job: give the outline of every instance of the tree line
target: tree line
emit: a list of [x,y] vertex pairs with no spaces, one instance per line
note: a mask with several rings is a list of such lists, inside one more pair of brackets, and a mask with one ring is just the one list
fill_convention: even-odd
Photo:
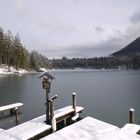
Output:
[[70,59],[66,57],[62,57],[61,59],[54,59],[50,62],[52,62],[52,67],[58,69],[68,69],[81,68],[98,69],[139,69],[140,67],[140,55],[134,54],[130,54],[132,55],[122,56],[115,56],[105,57],[83,58],[72,58]]
[[6,65],[15,67],[16,69],[20,68],[27,69],[32,69],[37,70],[41,67],[47,68],[51,65],[49,65],[49,60],[44,56],[40,54],[39,55],[37,51],[33,51],[29,53],[28,51],[23,45],[20,40],[19,34],[18,33],[15,37],[9,29],[7,33],[4,32],[2,28],[0,28],[0,65],[2,64],[6,64]]

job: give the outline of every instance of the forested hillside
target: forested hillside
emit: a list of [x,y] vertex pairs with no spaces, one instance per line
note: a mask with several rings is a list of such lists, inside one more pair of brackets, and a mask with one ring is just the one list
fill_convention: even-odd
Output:
[[140,54],[140,37],[137,38],[137,39],[133,41],[125,47],[118,51],[112,54],[112,55],[117,56],[127,55],[136,54]]
[[48,68],[49,67],[49,63],[48,59],[40,54],[39,55],[36,51],[32,51],[30,54],[28,51],[23,45],[21,42],[20,38],[18,34],[16,36],[12,35],[12,34],[10,30],[6,33],[4,32],[2,28],[0,28],[0,65],[3,64],[5,64],[9,66],[13,66],[17,68],[32,69],[38,70],[41,66],[42,67]]

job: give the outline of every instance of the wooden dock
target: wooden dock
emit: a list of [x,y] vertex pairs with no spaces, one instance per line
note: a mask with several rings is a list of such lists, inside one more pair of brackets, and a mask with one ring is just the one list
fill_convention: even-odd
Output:
[[58,131],[43,138],[40,140],[72,140],[70,139],[79,140],[140,140],[140,135],[135,134],[121,129],[115,126],[101,121],[90,117],[87,117],[82,120],[67,127]]
[[9,110],[16,109],[24,105],[22,104],[24,103],[16,103],[8,105],[7,105],[0,107],[0,112],[6,111]]
[[0,107],[0,112],[9,111],[10,111],[11,116],[12,115],[15,114],[16,120],[15,120],[17,125],[18,124],[19,124],[20,119],[19,118],[19,107],[23,106],[23,103],[12,103],[14,104],[7,105]]
[[[5,130],[1,130],[0,133],[0,140],[2,137],[2,140],[4,139],[13,140],[17,139],[26,140],[31,138],[46,131],[52,130],[52,126],[48,124],[47,124],[44,122],[46,118],[46,115],[43,115],[39,117],[31,120],[19,125],[9,129]],[[73,116],[74,110],[72,106],[69,106],[65,107],[61,109],[56,110],[54,113],[54,119],[56,120],[56,124],[55,124],[57,127],[57,122],[64,120],[68,117]],[[83,111],[84,108],[82,107],[76,106],[76,112],[79,113],[79,112]]]

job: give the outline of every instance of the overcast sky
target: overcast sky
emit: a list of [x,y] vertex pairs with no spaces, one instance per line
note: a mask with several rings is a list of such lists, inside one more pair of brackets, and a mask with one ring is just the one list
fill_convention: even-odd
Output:
[[140,36],[140,0],[0,0],[0,25],[6,33],[9,28],[13,34],[19,33],[21,41],[24,45],[29,51],[36,50],[40,53],[50,58],[66,56],[69,57],[86,57],[105,56],[110,54],[119,49],[125,47],[129,43],[135,39]]

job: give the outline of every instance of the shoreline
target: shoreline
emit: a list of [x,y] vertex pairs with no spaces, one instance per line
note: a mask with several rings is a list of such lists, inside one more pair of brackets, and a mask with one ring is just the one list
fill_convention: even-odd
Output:
[[[6,65],[2,64],[1,66],[0,64],[0,75],[4,75],[17,74],[24,74],[29,73],[31,72],[24,69],[20,68],[18,68],[18,70],[14,67],[10,66],[10,70],[9,72],[9,67]],[[32,72],[33,72],[33,71],[32,70]]]
[[[103,69],[105,68],[99,69],[92,69],[88,68],[90,69],[84,68],[78,68],[64,69],[51,69],[53,70],[44,69],[46,70],[42,69],[44,70],[40,69],[43,71],[37,71],[33,70],[29,71],[21,68],[18,68],[18,70],[14,67],[10,66],[10,71],[9,73],[9,69],[7,65],[3,64],[1,64],[0,67],[0,75],[16,75],[20,74],[18,75],[30,73],[46,72],[54,71],[55,73],[55,71],[59,72],[60,70],[60,72],[69,71],[96,71],[94,72],[99,71],[113,71],[111,70],[115,71],[113,70],[117,71],[130,70],[137,70],[135,69]],[[139,70],[140,70],[140,69],[136,69]]]

